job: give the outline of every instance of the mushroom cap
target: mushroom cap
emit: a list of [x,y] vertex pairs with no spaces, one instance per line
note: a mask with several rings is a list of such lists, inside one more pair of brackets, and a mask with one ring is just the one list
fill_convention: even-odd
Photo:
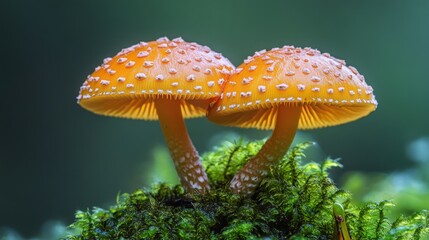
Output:
[[183,118],[199,117],[205,115],[209,104],[216,100],[220,95],[222,87],[229,76],[234,67],[227,58],[205,46],[194,43],[185,42],[182,38],[177,38],[170,41],[167,37],[163,37],[155,41],[149,42],[142,42],[122,50],[114,57],[104,59],[103,64],[95,69],[93,73],[89,75],[80,90],[77,100],[82,107],[97,114],[137,119],[154,120],[158,118],[154,104],[155,99],[162,98],[180,100]]
[[292,46],[285,46],[281,48],[275,48],[269,51],[263,50],[245,60],[233,73],[225,85],[223,93],[216,103],[209,110],[208,119],[222,125],[264,129],[274,129],[277,110],[277,106],[299,105],[303,106],[298,129],[310,129],[336,125],[349,122],[365,116],[376,109],[377,105],[372,87],[366,84],[364,77],[353,67],[347,67],[345,61],[337,59],[326,53],[321,54],[318,50],[307,48],[296,48]]

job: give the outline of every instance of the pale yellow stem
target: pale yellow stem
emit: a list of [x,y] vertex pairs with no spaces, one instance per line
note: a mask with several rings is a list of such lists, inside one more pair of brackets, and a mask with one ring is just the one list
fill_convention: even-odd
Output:
[[230,187],[233,193],[244,195],[249,195],[253,194],[256,188],[273,165],[277,164],[283,157],[285,155],[293,140],[297,129],[302,107],[300,106],[278,106],[275,127],[271,136],[262,147],[260,151],[252,158],[246,164],[234,177],[230,184]]
[[182,115],[180,105],[180,100],[166,99],[155,99],[155,107],[159,118],[160,124],[162,130],[172,158],[174,162],[180,181],[186,192],[191,193],[206,193],[210,188],[207,176],[200,161],[199,155],[192,143],[187,131]]

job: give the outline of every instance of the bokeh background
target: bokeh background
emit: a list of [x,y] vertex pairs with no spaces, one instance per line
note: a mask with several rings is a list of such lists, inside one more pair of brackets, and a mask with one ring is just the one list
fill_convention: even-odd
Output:
[[[364,119],[341,126],[304,132],[298,137],[317,141],[318,162],[326,156],[341,157],[345,167],[333,174],[339,185],[344,185],[360,199],[393,198],[392,193],[412,190],[417,194],[427,194],[429,147],[429,0],[331,1],[262,1],[258,0],[234,1],[190,1],[143,1],[139,0],[113,1],[0,0],[1,79],[0,146],[0,238],[27,238],[37,236],[44,239],[64,230],[64,225],[72,223],[75,210],[100,206],[104,207],[113,202],[118,192],[129,192],[173,174],[170,170],[171,165],[154,161],[165,155],[163,138],[157,122],[146,122],[97,116],[79,107],[75,100],[79,88],[87,76],[105,57],[114,55],[121,49],[141,41],[151,41],[163,36],[173,37],[182,36],[185,40],[198,42],[224,54],[236,65],[256,51],[285,45],[310,46],[344,59],[365,75],[367,82],[374,87],[379,106],[376,111]],[[205,153],[226,138],[243,137],[250,139],[259,139],[270,135],[267,131],[245,130],[217,126],[204,119],[187,120],[188,129],[198,150]],[[407,199],[406,206],[421,207]]]

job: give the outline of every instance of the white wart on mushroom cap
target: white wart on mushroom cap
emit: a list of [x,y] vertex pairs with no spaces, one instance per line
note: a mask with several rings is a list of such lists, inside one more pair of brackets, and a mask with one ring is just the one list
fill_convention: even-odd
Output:
[[81,89],[77,98],[80,105],[90,111],[104,115],[140,119],[156,120],[157,116],[153,100],[159,98],[164,98],[181,100],[181,110],[184,118],[205,116],[208,105],[218,98],[225,81],[229,76],[234,67],[227,58],[205,46],[194,43],[189,43],[180,38],[170,40],[164,37],[152,42],[142,42],[120,51],[116,56],[104,59],[102,65],[96,68],[94,72],[88,76]]
[[352,121],[365,116],[376,109],[377,103],[371,86],[367,85],[363,76],[352,66],[347,66],[344,60],[337,59],[329,55],[310,48],[296,48],[292,46],[285,46],[281,48],[275,48],[269,51],[261,51],[245,60],[234,72],[225,85],[223,93],[220,98],[209,111],[208,118],[212,121],[224,125],[263,129],[274,129],[277,111],[276,106],[283,105],[302,105],[302,111],[298,128],[303,129],[309,129],[336,125]]

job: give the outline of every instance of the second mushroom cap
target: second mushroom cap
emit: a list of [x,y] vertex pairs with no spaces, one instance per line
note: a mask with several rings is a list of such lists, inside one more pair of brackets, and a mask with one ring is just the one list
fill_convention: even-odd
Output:
[[210,110],[208,117],[211,121],[224,125],[263,129],[273,129],[276,117],[276,105],[302,105],[302,111],[298,127],[302,129],[309,129],[336,125],[352,121],[367,115],[376,109],[377,103],[374,96],[372,87],[366,84],[364,77],[353,67],[347,67],[344,61],[310,48],[297,48],[289,46],[268,51],[261,51],[245,60],[234,72],[225,86],[222,96]]

